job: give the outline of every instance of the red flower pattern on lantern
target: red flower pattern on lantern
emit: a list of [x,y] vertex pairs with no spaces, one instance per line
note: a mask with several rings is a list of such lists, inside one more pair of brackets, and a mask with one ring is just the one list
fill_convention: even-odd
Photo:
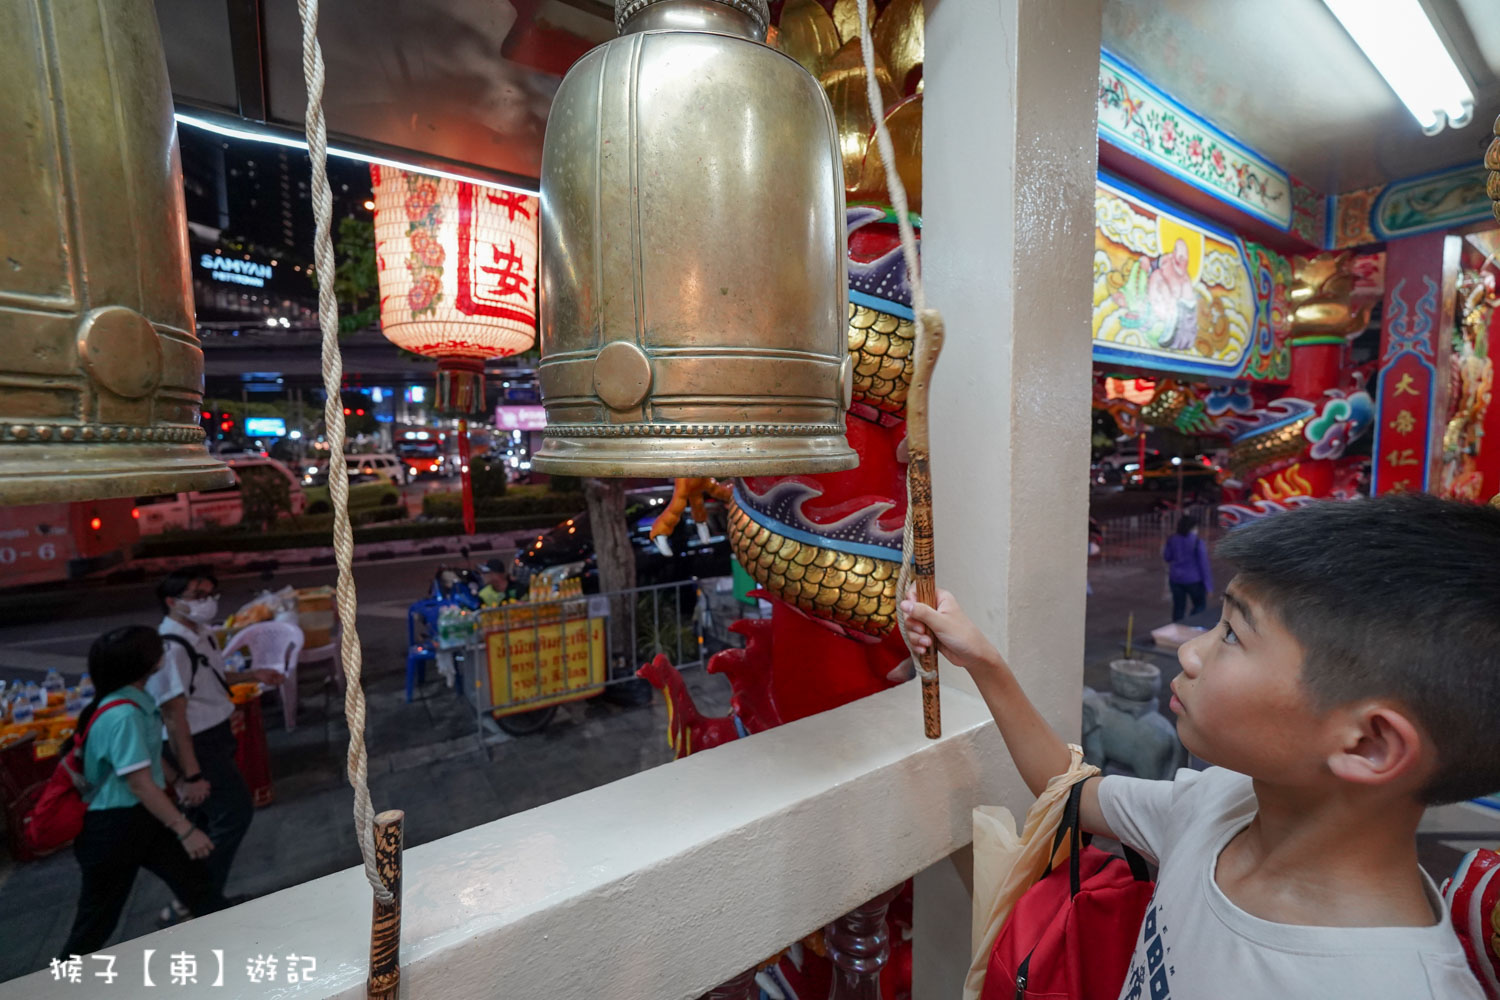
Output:
[[407,175],[409,193],[405,203],[405,208],[408,219],[414,222],[423,218],[435,205],[437,201],[437,186],[429,181],[417,181],[412,175]]
[[420,277],[417,282],[408,292],[408,305],[414,315],[433,309],[441,291],[441,282],[439,276],[428,274]]
[[420,259],[421,263],[431,266],[439,266],[443,264],[445,259],[445,253],[442,246],[427,230],[414,227],[411,234],[413,256]]
[[1210,158],[1215,170],[1221,174],[1225,172],[1225,158],[1222,150],[1218,148],[1214,148]]

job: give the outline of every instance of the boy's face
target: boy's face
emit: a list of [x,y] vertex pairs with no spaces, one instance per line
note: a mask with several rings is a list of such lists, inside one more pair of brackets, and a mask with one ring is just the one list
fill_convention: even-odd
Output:
[[1184,672],[1172,682],[1172,708],[1178,716],[1178,735],[1188,750],[1206,761],[1277,784],[1308,785],[1324,775],[1324,743],[1328,738],[1326,714],[1316,711],[1301,681],[1303,648],[1269,610],[1247,595],[1236,579],[1229,584],[1224,595],[1224,616],[1219,625],[1180,647],[1178,656]]

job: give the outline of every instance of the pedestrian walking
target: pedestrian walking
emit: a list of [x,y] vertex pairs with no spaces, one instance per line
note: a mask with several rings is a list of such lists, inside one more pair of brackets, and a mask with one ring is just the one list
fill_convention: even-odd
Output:
[[148,680],[163,662],[163,639],[147,625],[118,628],[99,637],[90,648],[87,667],[98,692],[80,715],[77,731],[85,736],[81,753],[87,806],[82,831],[74,842],[74,852],[83,874],[75,921],[60,957],[89,954],[104,946],[114,932],[140,867],[160,877],[194,916],[227,906],[201,859],[212,856],[215,844],[167,795],[160,736],[161,716],[153,698],[145,690]]
[[[158,584],[157,593],[165,615],[157,630],[165,642],[164,668],[152,676],[146,688],[161,708],[169,756],[182,773],[181,799],[217,847],[206,864],[215,889],[222,894],[238,848],[253,820],[252,796],[236,764],[237,741],[229,722],[235,708],[230,697],[231,684],[256,681],[270,685],[281,683],[281,674],[267,667],[240,672],[227,671],[211,627],[217,618],[219,597],[216,577],[205,564],[176,569]],[[161,914],[163,925],[186,913],[183,899]]]
[[1207,547],[1197,533],[1197,520],[1188,514],[1179,519],[1175,534],[1168,538],[1163,550],[1163,560],[1168,564],[1168,576],[1173,608],[1172,617],[1173,622],[1182,620],[1189,598],[1192,604],[1191,614],[1196,614],[1205,608],[1208,596],[1213,590],[1210,562]]

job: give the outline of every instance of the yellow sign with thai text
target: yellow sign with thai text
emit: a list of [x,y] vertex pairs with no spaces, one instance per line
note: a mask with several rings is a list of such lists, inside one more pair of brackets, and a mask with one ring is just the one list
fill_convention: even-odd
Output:
[[605,619],[581,617],[545,625],[526,624],[506,630],[488,631],[485,637],[492,698],[499,707],[494,712],[499,715],[525,711],[591,696],[603,690],[605,681]]

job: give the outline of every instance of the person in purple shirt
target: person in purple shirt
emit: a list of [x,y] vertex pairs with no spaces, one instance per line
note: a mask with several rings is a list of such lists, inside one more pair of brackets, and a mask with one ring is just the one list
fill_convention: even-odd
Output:
[[1208,594],[1212,591],[1212,577],[1207,547],[1197,533],[1197,520],[1191,516],[1183,516],[1178,522],[1176,533],[1167,540],[1163,552],[1163,559],[1168,565],[1173,608],[1172,621],[1182,620],[1188,599],[1192,600],[1191,614],[1196,614],[1205,608]]

